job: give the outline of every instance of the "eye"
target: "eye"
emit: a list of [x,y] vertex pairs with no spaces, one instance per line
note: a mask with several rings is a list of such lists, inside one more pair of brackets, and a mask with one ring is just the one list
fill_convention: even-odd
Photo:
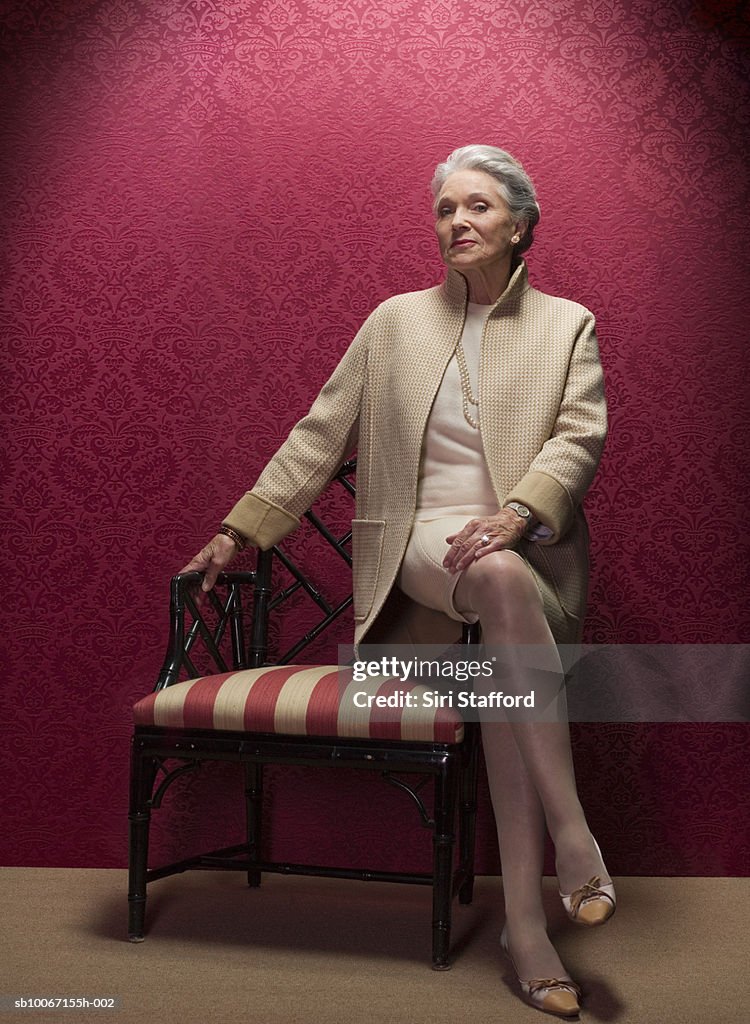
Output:
[[441,217],[445,216],[451,213],[452,209],[450,206],[445,206],[445,205],[438,208],[438,216]]
[[473,205],[472,209],[480,213],[487,212],[488,208],[487,204],[483,202],[478,202]]

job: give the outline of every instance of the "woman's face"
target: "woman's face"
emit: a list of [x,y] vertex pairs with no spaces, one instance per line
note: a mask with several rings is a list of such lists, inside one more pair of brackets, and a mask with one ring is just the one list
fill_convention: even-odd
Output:
[[486,268],[490,265],[510,261],[513,245],[510,240],[517,230],[522,233],[513,219],[506,203],[499,193],[495,179],[483,171],[466,169],[454,172],[447,177],[439,194],[436,205],[436,231],[443,260],[449,267],[464,272]]

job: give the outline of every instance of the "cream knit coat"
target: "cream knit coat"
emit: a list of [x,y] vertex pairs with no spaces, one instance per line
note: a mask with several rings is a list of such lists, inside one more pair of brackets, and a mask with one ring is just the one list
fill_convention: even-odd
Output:
[[[356,512],[353,528],[355,642],[449,642],[456,638],[457,623],[440,613],[418,608],[394,587],[414,518],[422,441],[434,397],[463,329],[468,293],[465,277],[452,269],[441,286],[392,297],[377,307],[363,325],[308,413],[294,428],[254,485],[223,521],[265,550],[290,533],[354,447],[358,448]],[[507,287],[488,315],[482,337],[478,388],[480,427],[487,464],[500,506],[512,499],[523,503],[554,533],[546,542],[522,542],[518,548],[538,581],[550,625],[558,643],[577,641],[586,603],[588,568],[588,533],[581,503],[595,473],[606,436],[606,406],[593,314],[577,303],[543,294],[529,285],[525,263],[520,260]]]

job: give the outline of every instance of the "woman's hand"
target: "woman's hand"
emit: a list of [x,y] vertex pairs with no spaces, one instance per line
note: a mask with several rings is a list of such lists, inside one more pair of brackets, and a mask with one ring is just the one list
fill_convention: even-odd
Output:
[[[514,547],[526,530],[526,522],[512,509],[503,509],[493,516],[471,519],[459,533],[450,535],[445,539],[450,546],[442,564],[451,572],[461,571],[474,561],[492,552]],[[489,543],[483,543],[482,537],[489,537]]]
[[211,590],[215,584],[219,573],[225,568],[238,552],[238,548],[234,541],[226,535],[218,533],[201,550],[180,572],[201,571],[206,573],[201,586],[202,591],[206,592]]

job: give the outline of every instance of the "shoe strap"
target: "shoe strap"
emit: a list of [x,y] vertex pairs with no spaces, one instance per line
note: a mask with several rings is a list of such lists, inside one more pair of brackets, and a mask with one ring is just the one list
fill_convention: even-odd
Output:
[[552,978],[550,979],[534,979],[528,982],[529,996],[533,997],[534,995],[543,990],[568,990],[578,998],[582,995],[580,987],[571,979],[562,979]]
[[615,902],[610,895],[601,888],[601,877],[595,876],[572,893],[570,897],[571,909],[571,913],[575,916],[579,910],[582,904],[591,900],[605,898],[614,906]]

